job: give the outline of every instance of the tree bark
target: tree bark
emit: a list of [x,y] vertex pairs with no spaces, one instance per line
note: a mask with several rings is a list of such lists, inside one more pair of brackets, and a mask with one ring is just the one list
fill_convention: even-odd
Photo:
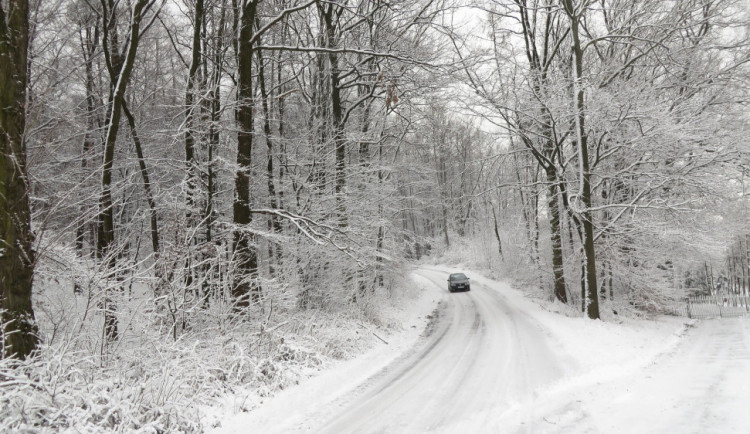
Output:
[[547,196],[547,200],[550,228],[550,233],[552,256],[552,264],[554,284],[554,295],[561,303],[567,303],[567,297],[564,270],[562,243],[559,202],[557,185],[559,181],[554,166],[548,164],[546,171],[548,187]]
[[185,133],[184,137],[185,153],[186,175],[186,190],[187,224],[192,228],[193,210],[195,203],[195,198],[197,194],[197,164],[195,156],[194,113],[196,108],[195,99],[195,95],[198,81],[197,77],[201,61],[201,33],[204,14],[204,5],[203,0],[195,0],[193,23],[192,48],[186,89],[185,94]]
[[131,135],[134,145],[145,192],[148,206],[149,206],[150,226],[152,246],[153,253],[158,258],[160,252],[160,248],[157,213],[155,201],[153,195],[151,184],[142,148],[141,142],[136,130],[135,120],[127,105],[123,101],[123,111],[127,119]]
[[[268,94],[265,81],[266,79],[264,60],[261,50],[257,50],[258,68],[258,79],[261,96],[261,103],[263,115],[263,131],[266,144],[266,177],[269,205],[272,210],[278,208],[274,177],[274,166],[273,162],[274,158],[273,143],[270,120],[271,116],[268,100]],[[269,243],[269,273],[273,278],[276,272],[274,262],[274,260],[279,260],[281,245]],[[269,230],[275,233],[281,233],[281,222],[277,215],[269,216],[268,224]]]
[[[342,99],[340,91],[340,76],[338,55],[332,50],[327,54],[329,71],[330,89],[330,101],[331,107],[333,140],[335,155],[335,193],[338,222],[341,227],[347,226],[346,207],[344,203],[345,173],[346,163],[345,159],[346,153]],[[336,30],[338,19],[344,9],[335,3],[326,3],[321,8],[325,31],[325,42],[327,48],[332,49],[336,46]]]
[[253,234],[246,230],[252,221],[250,206],[250,174],[251,168],[254,124],[253,115],[253,57],[254,49],[252,41],[254,30],[258,0],[247,0],[240,6],[239,31],[237,46],[238,77],[237,82],[238,101],[235,114],[238,127],[238,145],[236,161],[239,167],[235,177],[235,198],[233,208],[233,221],[236,227],[234,232],[233,249],[237,266],[232,287],[232,295],[237,308],[249,307],[250,299],[254,302],[259,302],[262,289],[257,278],[258,260]]
[[[93,68],[94,64],[94,55],[99,43],[99,36],[100,29],[97,22],[93,26],[89,26],[81,29],[84,34],[80,34],[81,40],[81,46],[85,64],[86,113],[86,122],[87,130],[84,135],[81,160],[81,166],[84,179],[87,177],[86,170],[88,166],[91,152],[95,145],[96,140],[94,136],[94,131],[99,125],[100,121],[96,113],[97,99],[94,92],[95,81]],[[80,213],[76,227],[76,234],[75,245],[76,251],[79,257],[83,256],[83,251],[86,231],[86,227],[90,226],[87,222],[86,214],[87,204],[83,203],[80,208]],[[78,282],[74,282],[74,292],[80,292]],[[94,242],[92,233],[91,245]],[[82,23],[83,26],[88,23]]]
[[571,28],[573,59],[573,77],[576,141],[578,145],[580,170],[580,200],[583,207],[581,214],[584,236],[584,247],[586,270],[586,310],[588,318],[595,319],[600,319],[598,296],[598,290],[596,270],[596,259],[593,229],[593,216],[591,210],[592,201],[590,164],[588,154],[587,136],[585,126],[585,96],[581,81],[583,62],[583,48],[580,41],[579,28],[581,11],[577,11],[573,4],[573,0],[562,0],[563,7],[569,19]]
[[[556,163],[556,155],[560,152],[559,145],[554,138],[554,119],[548,107],[543,104],[539,107],[541,112],[540,127],[542,134],[541,154],[536,151],[533,144],[529,143],[530,139],[523,137],[523,142],[532,153],[538,163],[545,171],[547,183],[547,200],[551,247],[553,278],[553,292],[555,297],[563,303],[567,303],[567,299],[562,246],[562,230],[560,222],[560,210],[558,169]],[[551,59],[556,56],[556,51],[550,51],[549,47],[558,42],[552,33],[557,20],[552,11],[548,9],[544,10],[545,21],[541,44],[543,49],[539,49],[535,24],[537,20],[537,13],[541,10],[534,7],[530,9],[525,2],[518,2],[525,43],[527,59],[529,63],[534,92],[540,100],[544,101],[548,100],[548,70]]]
[[220,142],[220,130],[218,125],[221,115],[221,84],[224,61],[224,36],[226,21],[226,2],[222,1],[220,5],[220,15],[216,33],[216,42],[214,46],[212,71],[210,81],[210,91],[208,100],[210,121],[208,132],[206,205],[204,210],[205,234],[206,241],[210,243],[213,238],[213,228],[214,214],[213,205],[215,190],[214,153]]
[[[27,0],[10,0],[0,4],[0,292],[0,316],[3,326],[2,333],[3,357],[14,357],[24,359],[30,355],[37,346],[38,340],[32,304],[32,286],[35,255],[32,245],[31,217],[28,179],[26,169],[26,145],[24,140],[29,34],[29,6]],[[7,5],[7,12],[2,8]]]
[[487,204],[491,207],[494,223],[494,233],[496,237],[496,239],[498,243],[498,252],[500,257],[503,258],[503,254],[501,238],[500,238],[498,226],[498,221],[494,207],[494,205],[491,201]]
[[[116,254],[113,250],[115,238],[114,227],[114,213],[111,189],[115,147],[121,119],[125,93],[133,68],[140,38],[141,22],[144,14],[150,6],[149,0],[138,0],[133,7],[130,19],[130,35],[127,49],[123,58],[112,51],[109,52],[111,81],[114,85],[109,111],[107,130],[104,146],[104,156],[101,186],[101,193],[99,201],[98,232],[96,255],[106,268],[108,278],[114,277],[116,270]],[[110,342],[118,337],[118,324],[116,314],[116,305],[110,296],[108,287],[105,297],[105,335]],[[106,44],[107,40],[106,36],[111,29],[105,18],[103,43],[106,51],[110,51]],[[111,50],[116,50],[117,46],[113,46]]]

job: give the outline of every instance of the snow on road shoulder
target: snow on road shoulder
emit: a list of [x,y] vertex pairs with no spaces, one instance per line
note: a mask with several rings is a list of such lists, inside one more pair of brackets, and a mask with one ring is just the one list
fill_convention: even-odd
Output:
[[[530,404],[533,408],[516,407],[503,412],[498,423],[510,432],[542,432],[549,433],[572,432],[682,432],[680,422],[683,418],[684,403],[680,403],[674,417],[664,424],[661,407],[683,388],[685,379],[700,377],[686,372],[678,374],[685,338],[696,322],[682,318],[661,316],[654,319],[611,318],[607,321],[593,321],[582,317],[569,317],[556,312],[561,306],[530,299],[521,292],[504,283],[485,278],[479,272],[471,272],[472,281],[499,293],[514,309],[531,317],[559,348],[559,358],[566,358],[572,366],[567,375],[551,385],[536,391],[537,398]],[[633,402],[642,404],[633,412],[625,409],[635,407]],[[702,370],[697,366],[690,366],[687,370]],[[651,381],[652,376],[656,381],[643,384],[644,379]],[[634,419],[638,419],[637,430],[633,424]]]
[[683,318],[662,316],[654,319],[639,319],[619,318],[610,321],[592,320],[582,317],[569,317],[556,312],[543,302],[530,299],[520,291],[512,288],[506,283],[489,279],[477,272],[471,272],[472,282],[483,285],[499,294],[518,311],[532,318],[549,337],[559,345],[562,355],[570,356],[577,364],[578,382],[584,377],[593,381],[603,380],[609,377],[615,377],[652,364],[661,356],[673,351],[692,322]]
[[317,375],[262,402],[250,412],[237,413],[238,406],[233,401],[240,399],[240,395],[228,397],[224,405],[214,410],[226,415],[220,426],[212,432],[217,433],[262,432],[289,432],[319,422],[310,418],[316,417],[324,407],[363,383],[401,355],[413,347],[424,330],[438,304],[447,295],[426,288],[430,288],[431,283],[420,276],[410,275],[413,283],[420,294],[391,314],[402,325],[401,329],[386,335],[378,331],[378,337],[385,340],[388,344],[379,341],[377,345],[365,353],[349,360],[334,362]]
[[620,375],[599,376],[598,381],[590,381],[584,386],[570,384],[546,396],[536,410],[538,426],[535,432],[556,433],[591,432],[624,433],[745,433],[750,423],[750,415],[747,411],[750,401],[747,391],[750,386],[750,323],[745,317],[734,319],[710,320],[697,323],[677,346],[662,354],[652,363],[638,370],[624,369]]
[[[620,318],[598,321],[564,315],[558,312],[560,306],[534,300],[505,283],[484,277],[481,273],[447,266],[422,266],[423,269],[444,273],[463,270],[471,277],[472,285],[481,291],[487,290],[499,297],[511,308],[508,314],[525,316],[547,336],[556,355],[566,368],[559,380],[535,390],[533,401],[521,401],[508,408],[498,408],[493,426],[502,427],[504,432],[602,432],[632,432],[627,424],[619,426],[608,423],[608,419],[616,420],[622,424],[630,415],[620,412],[619,418],[608,418],[621,402],[631,402],[640,398],[629,393],[629,385],[638,383],[640,379],[665,370],[664,366],[672,363],[691,323],[680,318],[662,317],[652,320]],[[415,287],[421,290],[420,296],[408,302],[394,315],[403,326],[400,330],[381,336],[388,344],[380,342],[364,354],[350,360],[331,363],[315,376],[266,400],[249,412],[230,415],[215,432],[284,432],[303,431],[320,425],[337,408],[347,403],[340,401],[413,347],[424,330],[435,307],[442,301],[450,301],[448,292],[424,277],[412,272],[411,278]],[[677,380],[666,378],[662,389],[669,390]],[[641,382],[639,393],[649,394],[648,385]],[[646,421],[639,426],[646,428],[654,425]]]

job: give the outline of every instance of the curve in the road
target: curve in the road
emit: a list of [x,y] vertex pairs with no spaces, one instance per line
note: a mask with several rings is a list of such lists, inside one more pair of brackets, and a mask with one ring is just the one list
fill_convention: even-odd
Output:
[[[503,430],[503,415],[509,410],[519,406],[531,410],[536,388],[555,380],[563,370],[547,342],[547,336],[530,317],[519,311],[494,289],[473,282],[471,292],[451,294],[437,312],[431,331],[416,350],[396,361],[349,396],[336,403],[337,411],[319,431],[332,433],[353,432],[478,432]],[[419,269],[417,275],[432,282],[428,290],[446,291],[447,270]],[[533,427],[520,425],[523,431],[532,431]]]

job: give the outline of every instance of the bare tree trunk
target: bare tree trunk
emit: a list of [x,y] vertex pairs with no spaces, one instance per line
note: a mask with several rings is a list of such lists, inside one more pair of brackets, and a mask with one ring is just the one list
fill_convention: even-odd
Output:
[[[521,121],[522,116],[516,113],[515,119],[520,139],[526,148],[545,172],[547,184],[547,201],[553,276],[553,294],[560,301],[567,302],[562,245],[562,227],[560,217],[560,179],[558,179],[557,158],[562,150],[556,140],[554,131],[555,119],[545,104],[541,104],[536,108],[539,112],[539,120],[531,123]],[[528,72],[536,99],[543,101],[548,100],[548,71],[552,61],[559,53],[557,49],[549,49],[557,44],[561,36],[556,32],[558,19],[557,12],[552,10],[547,3],[543,8],[537,3],[528,6],[526,1],[517,1],[519,21],[524,39],[525,52],[529,67]],[[534,256],[538,258],[537,241],[540,233],[537,229],[539,214],[535,212],[533,233],[528,207],[521,191],[521,198],[524,205],[524,215],[529,233],[529,237],[537,251]],[[519,184],[523,186],[518,168],[515,169]],[[493,42],[496,48],[501,43],[493,34]],[[492,26],[496,25],[493,17],[491,18]],[[543,27],[537,28],[538,23],[543,23]],[[538,203],[538,190],[535,198]],[[537,15],[541,13],[542,19]]]
[[[201,32],[203,28],[204,12],[204,5],[203,0],[195,0],[193,23],[192,46],[185,96],[184,146],[185,150],[185,177],[186,183],[185,187],[186,223],[188,233],[196,233],[192,231],[196,224],[195,208],[198,196],[200,174],[195,153],[195,120],[196,112],[200,106],[196,100],[196,94],[201,91],[199,73],[202,60],[201,47]],[[187,249],[184,261],[185,279],[185,288],[190,288],[193,282],[194,272],[192,268],[193,253],[191,246],[195,244],[197,240],[192,236],[187,242]]]
[[221,83],[224,64],[224,43],[226,20],[226,0],[222,0],[218,7],[220,7],[219,23],[215,25],[216,33],[216,42],[213,46],[213,63],[209,83],[210,88],[207,100],[210,121],[208,129],[207,156],[206,204],[204,209],[205,231],[206,242],[211,242],[213,238],[213,228],[214,214],[213,205],[215,190],[214,152],[220,143],[220,130],[219,125],[221,114]]
[[575,9],[572,0],[562,0],[563,7],[570,21],[573,46],[573,74],[576,141],[578,145],[580,170],[580,182],[581,186],[580,197],[583,208],[581,213],[584,235],[584,250],[586,261],[587,316],[592,319],[599,319],[598,287],[597,282],[595,250],[593,228],[593,216],[591,210],[592,203],[591,184],[591,173],[589,163],[587,138],[585,126],[585,105],[584,92],[581,81],[583,62],[583,49],[579,37],[580,12]]
[[[87,26],[81,29],[81,46],[85,64],[85,70],[86,106],[87,110],[86,117],[87,130],[84,135],[83,146],[81,160],[81,167],[84,171],[83,175],[84,179],[87,177],[86,170],[88,166],[91,151],[94,147],[96,141],[94,136],[94,132],[99,123],[96,113],[96,97],[94,93],[94,87],[93,58],[99,43],[99,35],[100,29],[97,22],[93,23],[83,23],[82,26]],[[80,208],[80,213],[76,227],[75,247],[78,256],[82,258],[87,224],[86,213],[87,205],[83,203]],[[77,280],[74,284],[74,293],[80,291]],[[94,241],[92,238],[91,242],[92,246]]]
[[[518,192],[522,207],[522,212],[529,245],[529,254],[530,262],[539,266],[538,239],[538,232],[536,229],[538,219],[537,216],[537,207],[538,196],[536,193],[530,194],[524,192],[524,185],[530,185],[536,189],[536,175],[531,181],[526,174],[522,180],[521,173],[522,168],[528,175],[528,169],[521,167],[516,152],[513,153],[514,163],[514,170],[518,184]],[[513,139],[511,139],[511,146],[513,146]]]
[[[385,229],[382,224],[383,218],[383,204],[378,204],[378,220],[379,222],[376,243],[376,259],[375,282],[378,287],[382,287],[384,285],[383,254]],[[379,167],[378,174],[378,182],[381,189],[385,176],[383,168],[383,142],[384,138],[382,136],[383,131],[382,130],[378,148],[378,163]]]
[[[284,209],[284,179],[286,172],[287,157],[286,152],[286,146],[284,141],[285,137],[284,134],[285,96],[283,93],[285,87],[281,85],[282,81],[282,52],[278,52],[278,65],[276,69],[277,94],[276,96],[278,116],[279,157],[279,169],[278,180],[280,187],[278,194],[279,198],[279,207]],[[282,37],[282,45],[286,40],[286,30]]]
[[727,256],[727,274],[728,284],[726,290],[728,292],[734,292],[734,271],[732,254],[730,248],[730,252]]
[[[26,169],[26,145],[24,140],[29,34],[29,6],[27,0],[11,0],[0,4],[0,85],[0,164],[0,253],[0,303],[2,326],[2,357],[14,357],[24,359],[34,351],[38,343],[37,332],[32,305],[32,285],[35,256],[31,226],[28,179]],[[5,4],[8,8],[7,15],[4,9]]]
[[186,189],[187,223],[189,227],[193,226],[192,218],[198,186],[197,166],[195,151],[194,121],[196,108],[195,95],[198,90],[198,74],[201,63],[201,31],[203,26],[204,12],[204,5],[203,0],[195,0],[193,23],[192,48],[185,97],[185,133],[184,137],[186,173]]
[[491,206],[494,223],[494,234],[495,234],[498,245],[498,252],[501,259],[503,256],[502,244],[501,239],[499,233],[498,225],[498,221],[494,207],[494,203],[490,202],[489,203],[490,208]]
[[567,303],[567,297],[564,273],[564,269],[562,245],[562,234],[560,220],[559,195],[557,186],[558,182],[556,171],[553,165],[548,165],[546,170],[548,186],[547,199],[550,228],[550,233],[552,256],[552,264],[554,283],[554,295],[561,303]]
[[150,226],[151,239],[152,243],[152,250],[156,258],[158,258],[160,251],[158,224],[155,200],[154,199],[150,180],[142,148],[141,142],[136,130],[135,120],[126,103],[123,100],[123,110],[128,122],[131,135],[134,145],[145,192],[148,206],[149,206]]
[[[278,207],[274,177],[274,168],[273,161],[274,153],[270,119],[271,115],[268,102],[268,94],[265,81],[266,79],[264,61],[261,50],[257,50],[258,66],[258,79],[261,96],[261,102],[263,114],[263,130],[267,148],[266,175],[267,187],[270,209],[276,209]],[[281,249],[280,245],[274,245],[269,242],[269,273],[272,278],[276,273],[274,261],[279,255],[274,255],[274,249]],[[268,221],[269,230],[275,233],[281,233],[281,223],[278,216],[272,214]]]
[[741,287],[741,294],[743,295],[747,294],[747,289],[746,285],[747,279],[747,256],[745,255],[746,249],[743,249],[743,241],[741,237],[738,241],[739,249],[738,253],[740,257],[742,282]]
[[[115,145],[120,124],[125,93],[133,67],[140,38],[141,25],[144,13],[151,7],[150,0],[137,0],[133,7],[129,25],[130,39],[124,56],[115,53],[116,45],[110,51],[107,35],[112,29],[106,17],[111,13],[114,17],[114,11],[108,11],[105,7],[104,20],[103,45],[107,59],[111,80],[114,86],[110,103],[106,137],[104,144],[104,156],[98,219],[97,258],[102,261],[107,270],[107,279],[115,277],[117,253],[113,251],[115,238],[114,227],[114,213],[111,188]],[[105,313],[105,335],[110,342],[118,337],[118,326],[116,314],[116,305],[109,294],[111,290],[108,286],[104,309]]]
[[237,75],[238,101],[235,114],[238,126],[238,138],[237,163],[239,167],[235,177],[235,198],[233,208],[233,221],[236,226],[234,233],[233,249],[237,265],[237,269],[232,286],[232,294],[236,307],[241,308],[249,306],[250,300],[259,303],[262,289],[257,278],[258,268],[257,248],[253,245],[256,238],[246,229],[252,222],[252,215],[250,209],[250,173],[252,165],[253,126],[253,57],[254,49],[252,40],[254,33],[258,0],[245,0],[239,9],[237,55],[238,69]]
[[[213,241],[214,213],[214,197],[216,188],[215,181],[216,176],[214,168],[214,153],[220,143],[220,130],[219,125],[221,114],[221,88],[222,72],[224,65],[224,39],[226,20],[226,1],[222,0],[216,7],[220,8],[218,24],[214,23],[215,38],[216,42],[213,45],[212,62],[204,62],[204,67],[208,67],[207,63],[212,63],[211,73],[206,73],[205,77],[207,81],[208,95],[205,102],[209,116],[206,164],[206,190],[205,205],[203,209],[204,235],[209,251],[214,249]],[[203,278],[202,283],[203,300],[204,306],[208,305],[211,295],[216,292],[211,261],[204,257],[202,269]],[[209,13],[209,17],[214,15]]]
[[442,224],[445,245],[448,249],[450,245],[448,227],[448,205],[447,207],[446,188],[447,179],[446,172],[446,165],[443,157],[441,154],[436,162],[437,166],[437,172],[440,195],[440,200]]
[[[343,109],[340,91],[338,54],[331,50],[328,54],[328,62],[330,85],[330,96],[332,120],[333,140],[335,151],[335,192],[338,222],[341,227],[347,226],[346,206],[344,200],[346,153],[344,129]],[[338,20],[345,8],[334,3],[328,3],[320,7],[325,29],[325,40],[327,48],[334,49],[336,44],[336,29]]]

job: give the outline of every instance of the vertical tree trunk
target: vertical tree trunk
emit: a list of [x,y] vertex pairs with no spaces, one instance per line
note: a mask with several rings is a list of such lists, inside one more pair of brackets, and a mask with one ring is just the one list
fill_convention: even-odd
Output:
[[196,105],[195,100],[195,95],[197,91],[198,73],[201,63],[201,31],[203,27],[204,9],[203,0],[195,0],[193,23],[192,48],[185,97],[185,133],[184,137],[186,174],[186,191],[187,223],[190,228],[193,224],[192,220],[197,190],[197,164],[195,156],[195,148],[194,121]]
[[27,0],[11,0],[0,4],[0,291],[0,302],[2,329],[3,357],[15,357],[24,359],[34,351],[38,341],[32,305],[32,288],[34,257],[28,180],[26,170],[26,145],[24,140],[29,34],[29,8]]
[[[268,94],[265,81],[266,79],[264,61],[261,50],[257,50],[258,66],[258,81],[261,94],[261,101],[263,116],[263,130],[266,143],[266,178],[270,209],[276,209],[278,206],[276,195],[273,159],[274,155],[273,145],[273,141],[270,122],[271,116],[268,100]],[[274,253],[274,249],[280,250],[280,244],[275,246],[269,242],[269,272],[272,278],[275,274],[275,268],[274,261],[279,255]],[[281,223],[277,215],[270,215],[268,222],[269,230],[275,233],[281,233]]]
[[226,2],[222,0],[220,6],[220,12],[219,21],[216,27],[216,42],[214,46],[212,71],[210,81],[210,88],[208,101],[210,122],[208,132],[207,155],[207,182],[206,203],[204,211],[205,229],[205,240],[210,243],[214,237],[212,233],[214,217],[213,203],[215,190],[214,152],[220,142],[220,130],[218,125],[221,115],[221,90],[222,70],[224,63],[224,40],[226,20]]
[[498,226],[498,221],[494,207],[494,205],[491,201],[487,204],[491,207],[494,223],[494,232],[498,245],[498,251],[500,258],[503,258],[503,254],[501,238],[500,238]]
[[[84,179],[88,176],[85,172],[88,166],[91,151],[94,147],[96,141],[93,133],[99,124],[96,113],[96,97],[94,93],[94,89],[95,81],[93,69],[94,63],[94,55],[99,43],[99,27],[97,22],[93,26],[93,31],[90,25],[82,29],[81,42],[82,52],[84,57],[85,69],[86,109],[87,107],[86,120],[87,130],[84,135],[81,160],[81,166]],[[75,246],[78,257],[83,256],[83,251],[87,224],[86,213],[87,204],[82,204],[80,208],[80,213],[76,227],[76,233]],[[78,282],[74,282],[74,292],[79,292]]]
[[712,280],[709,270],[708,263],[704,261],[704,266],[705,278],[706,286],[709,292],[709,296],[714,294]]
[[[103,45],[109,57],[110,76],[114,86],[110,103],[107,130],[104,146],[104,156],[101,186],[101,193],[99,201],[98,232],[96,255],[107,270],[107,279],[115,278],[117,253],[113,250],[115,238],[114,227],[114,213],[111,189],[115,147],[122,114],[125,93],[134,64],[140,37],[141,23],[143,15],[150,6],[149,0],[138,0],[133,7],[130,19],[130,38],[124,58],[109,49],[107,45],[107,35],[111,28],[105,17]],[[118,326],[116,314],[116,306],[110,294],[111,290],[108,285],[104,309],[105,313],[105,333],[107,340],[112,341],[118,337]],[[117,46],[113,46],[111,50],[117,50]]]
[[[384,216],[383,215],[384,212],[382,202],[378,206],[378,214],[377,214],[379,223],[378,228],[376,242],[376,259],[375,282],[378,287],[383,287],[384,283],[383,256],[385,229],[383,225]],[[381,190],[386,175],[383,169],[383,145],[384,139],[383,134],[384,128],[380,134],[381,134],[378,146],[378,182]]]
[[[198,194],[200,177],[195,152],[195,114],[200,105],[196,103],[196,96],[200,91],[200,85],[201,81],[198,77],[202,61],[201,48],[201,32],[203,28],[204,10],[203,0],[195,0],[193,23],[192,46],[185,96],[185,121],[184,126],[185,130],[184,137],[185,159],[185,196],[187,232],[194,234],[193,228],[196,224],[195,210]],[[189,246],[193,245],[197,240],[193,237],[187,240],[188,245],[185,257],[185,285],[187,289],[192,287],[194,271],[192,267],[192,250]]]
[[573,0],[562,0],[563,7],[570,21],[573,46],[573,76],[576,140],[578,145],[580,170],[580,198],[583,209],[581,213],[584,236],[584,247],[586,270],[586,292],[587,296],[586,311],[589,318],[594,319],[599,319],[598,287],[597,283],[595,249],[593,231],[593,216],[591,210],[592,201],[590,164],[588,154],[587,136],[585,126],[585,103],[584,92],[581,81],[583,62],[583,49],[579,36],[579,23],[581,11],[577,11],[573,4]]
[[[536,203],[538,195],[534,194],[528,194],[524,192],[523,186],[531,184],[536,189],[536,179],[529,181],[527,176],[521,177],[521,167],[516,152],[513,153],[514,163],[514,170],[518,184],[518,193],[522,208],[522,214],[524,218],[524,223],[529,244],[529,258],[531,263],[539,265],[539,256],[537,247],[538,241],[538,233],[535,229],[537,220]],[[511,144],[514,142],[511,138]],[[528,169],[524,170],[528,173]]]
[[127,119],[131,135],[134,145],[145,192],[148,206],[149,205],[150,227],[152,246],[152,251],[157,259],[160,252],[160,247],[156,206],[154,198],[142,147],[141,142],[136,130],[135,120],[132,114],[129,110],[127,104],[123,103],[123,111]]
[[[539,112],[538,120],[530,123],[520,120],[527,115],[515,114],[520,139],[545,173],[547,184],[547,202],[552,260],[553,282],[553,294],[560,301],[567,302],[562,245],[562,226],[560,216],[560,185],[562,180],[558,179],[557,159],[561,151],[561,146],[556,142],[554,128],[555,120],[547,105],[543,103],[535,107]],[[529,6],[526,1],[515,1],[524,39],[525,52],[529,67],[528,74],[532,84],[536,101],[549,101],[548,91],[550,84],[548,78],[548,72],[552,59],[558,56],[558,50],[552,49],[563,37],[554,30],[558,27],[557,9],[553,11],[549,3],[542,5],[536,1]],[[531,230],[531,219],[528,211],[530,207],[524,206],[524,215],[530,240],[532,239],[536,252],[533,256],[538,258],[538,230],[539,212],[534,213],[534,231]],[[496,49],[501,42],[493,34],[493,43]],[[518,168],[516,168],[517,180],[522,184]],[[533,197],[538,205],[538,190]],[[521,190],[522,203],[526,204]],[[494,27],[494,18],[490,18]],[[538,27],[542,22],[544,27]],[[539,17],[540,12],[544,18]]]
[[233,208],[233,221],[236,226],[234,233],[233,248],[237,267],[232,288],[232,295],[237,308],[249,307],[250,300],[259,302],[262,288],[257,278],[258,260],[253,234],[246,230],[252,221],[250,205],[250,175],[252,159],[253,131],[253,64],[253,45],[251,40],[253,36],[258,0],[245,0],[240,7],[239,30],[237,45],[237,57],[238,67],[236,120],[238,125],[238,138],[237,163],[239,167],[235,177],[235,198]]
[[[280,188],[278,192],[279,200],[279,207],[284,208],[284,179],[286,171],[287,159],[284,133],[285,113],[285,105],[284,101],[285,97],[284,90],[284,86],[281,85],[282,81],[282,52],[278,52],[277,66],[276,71],[277,93],[276,97],[278,117],[279,156],[279,169],[278,180]],[[286,40],[286,30],[282,36],[282,46]]]
[[441,215],[444,240],[447,249],[450,247],[450,242],[448,228],[448,213],[446,185],[447,181],[446,166],[444,159],[441,153],[440,157],[436,156],[437,173],[440,196]]
[[743,248],[743,241],[741,237],[738,241],[739,249],[738,253],[740,257],[741,261],[740,260],[742,270],[741,275],[742,277],[741,292],[742,296],[747,294],[747,289],[746,285],[747,279],[747,257],[745,254],[747,250]]
[[731,252],[731,247],[727,257],[727,289],[726,287],[727,292],[734,292],[734,275],[733,260]]
[[563,258],[559,203],[557,187],[558,181],[554,165],[547,165],[546,172],[548,185],[547,200],[549,217],[552,257],[552,264],[554,284],[554,295],[561,303],[567,303],[567,297],[564,273],[564,269]]
[[[329,71],[331,116],[333,139],[335,154],[335,192],[338,222],[342,227],[347,225],[346,209],[344,201],[346,154],[342,100],[340,92],[340,76],[338,56],[334,51],[329,51],[327,58]],[[325,41],[327,49],[334,49],[336,44],[336,29],[338,19],[344,8],[334,3],[328,3],[321,8],[325,31]]]

